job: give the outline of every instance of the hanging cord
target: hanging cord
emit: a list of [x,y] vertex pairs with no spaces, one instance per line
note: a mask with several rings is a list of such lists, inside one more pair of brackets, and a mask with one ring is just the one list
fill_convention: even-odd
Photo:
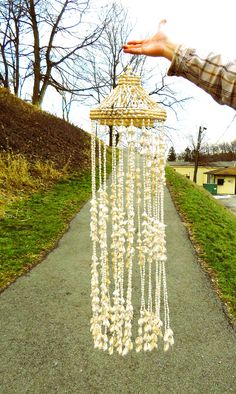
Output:
[[123,339],[124,348],[122,354],[122,355],[126,355],[129,351],[133,349],[132,336],[132,321],[133,317],[132,294],[132,272],[133,268],[134,248],[134,234],[135,230],[134,223],[134,191],[135,169],[135,130],[132,119],[130,125],[128,128],[128,167],[126,179],[126,201],[127,223],[127,236],[126,259],[126,267],[128,272],[127,287],[126,299],[125,320]]
[[94,340],[94,347],[101,347],[101,340],[102,336],[101,323],[99,316],[100,306],[99,275],[98,270],[97,245],[98,239],[98,206],[96,196],[96,129],[97,125],[92,121],[91,128],[91,160],[92,182],[92,194],[90,214],[91,214],[90,232],[92,241],[92,255],[91,278],[91,297],[92,309],[91,328],[91,332],[93,336]]
[[[117,166],[116,155],[117,155],[116,138],[116,133],[113,125],[113,134],[112,139],[113,143],[112,148],[113,159],[112,160],[113,165],[112,178],[112,245],[111,243],[112,251],[112,260],[114,284],[113,301],[114,302],[113,307],[112,321],[110,329],[112,335],[111,335],[109,343],[109,353],[112,354],[115,348],[119,354],[122,354],[123,348],[123,325],[125,316],[124,301],[124,292],[123,288],[124,276],[124,263],[125,241],[125,235],[126,235],[124,223],[124,188],[123,184],[124,180],[123,155],[123,151],[119,149],[119,161]],[[117,131],[121,137],[124,129],[121,125]]]
[[[119,152],[119,156],[117,182],[117,198],[118,214],[119,218],[118,223],[119,228],[118,231],[118,280],[120,303],[122,307],[124,304],[124,261],[125,243],[125,239],[127,235],[125,224],[124,200],[124,153],[122,148],[120,146]],[[119,129],[119,135],[121,141],[124,136],[126,129],[122,123]]]
[[[98,242],[100,255],[101,256],[97,257],[99,265],[100,271],[100,287],[99,291],[100,297],[99,322],[100,326],[100,332],[95,343],[95,347],[105,350],[108,348],[108,341],[107,330],[109,326],[110,310],[109,287],[108,253],[107,248],[107,232],[108,210],[107,194],[106,189],[106,184],[104,181],[104,173],[103,166],[104,152],[102,155],[102,143],[99,139],[98,146],[98,161],[99,179],[98,202],[97,206],[98,212]],[[100,135],[100,124],[98,130],[98,135]]]
[[110,197],[111,211],[111,253],[112,273],[114,286],[113,289],[113,301],[111,317],[111,322],[110,331],[111,335],[109,339],[109,354],[113,354],[115,348],[120,354],[121,352],[122,340],[120,332],[120,328],[119,324],[120,318],[120,312],[119,308],[120,304],[119,299],[119,291],[118,268],[118,229],[119,217],[117,195],[117,164],[116,137],[116,128],[114,124],[111,127],[112,129],[109,131],[112,132],[112,174],[111,193]]
[[164,330],[165,328],[164,337],[164,351],[167,351],[174,343],[173,332],[170,327],[170,319],[169,312],[168,297],[166,275],[166,262],[167,258],[166,255],[166,250],[164,236],[165,238],[164,221],[164,198],[165,176],[165,166],[166,162],[165,157],[165,152],[164,129],[164,125],[162,121],[159,127],[159,141],[160,163],[160,170],[161,168],[160,175],[160,219],[161,227],[163,234],[163,243],[161,252],[160,261],[161,266],[159,272],[162,272],[163,297],[164,307]]

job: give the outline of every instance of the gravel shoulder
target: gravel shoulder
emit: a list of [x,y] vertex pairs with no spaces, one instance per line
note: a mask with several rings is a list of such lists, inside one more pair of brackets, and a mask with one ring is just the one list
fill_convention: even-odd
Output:
[[168,191],[165,193],[165,213],[167,228],[168,268],[168,282],[171,325],[175,335],[175,345],[171,352],[163,354],[162,345],[156,352],[137,354],[133,352],[124,358],[117,355],[111,356],[93,348],[92,338],[89,331],[90,309],[90,266],[91,246],[89,236],[89,202],[84,207],[71,223],[69,231],[63,236],[57,248],[50,253],[45,260],[26,275],[20,278],[0,295],[0,394],[7,394],[88,394],[137,394],[145,393],[150,394],[217,393],[221,394],[235,393],[236,381],[236,332],[229,324],[221,305],[206,276],[197,262],[193,248],[172,202]]

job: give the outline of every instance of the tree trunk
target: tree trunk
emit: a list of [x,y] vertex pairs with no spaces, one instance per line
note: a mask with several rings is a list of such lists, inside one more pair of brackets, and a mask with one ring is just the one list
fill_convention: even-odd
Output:
[[197,175],[199,160],[199,156],[202,142],[203,138],[203,133],[206,128],[201,126],[200,125],[199,129],[197,141],[196,149],[194,149],[194,169],[193,182],[197,183]]
[[0,76],[0,80],[1,80],[4,87],[5,88],[9,89],[10,88],[9,84],[9,80],[8,63],[5,54],[5,50],[4,46],[0,44],[1,53],[2,57],[4,66],[4,77],[1,73]]
[[32,104],[37,105],[35,106],[40,106],[40,94],[41,72],[41,65],[40,52],[39,35],[37,19],[36,15],[35,8],[34,0],[30,0],[29,4],[29,8],[30,16],[32,27],[34,39],[34,62],[33,66],[34,80],[33,91],[32,100]]
[[197,173],[198,169],[199,157],[199,151],[195,151],[194,165],[194,169],[193,182],[196,183],[197,183]]
[[19,94],[19,90],[20,82],[19,84],[20,76],[20,55],[19,51],[20,37],[19,26],[16,19],[15,20],[14,19],[16,36],[15,41],[15,60],[14,79],[14,92],[17,97]]

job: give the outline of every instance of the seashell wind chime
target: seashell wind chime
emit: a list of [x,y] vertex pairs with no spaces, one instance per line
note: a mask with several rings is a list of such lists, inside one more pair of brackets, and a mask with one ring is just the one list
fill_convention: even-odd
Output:
[[[167,287],[166,282],[166,248],[163,206],[165,178],[165,145],[163,131],[163,125],[167,114],[150,98],[141,85],[140,77],[134,74],[130,68],[119,77],[118,84],[98,107],[90,111],[92,127],[91,140],[92,164],[91,234],[92,245],[91,292],[92,311],[91,328],[95,348],[107,351],[111,354],[115,351],[124,356],[135,347],[136,351],[151,351],[157,348],[159,340],[163,339],[165,352],[174,344],[173,333],[170,327]],[[111,184],[107,181],[106,168],[107,147],[95,137],[112,129],[112,165]],[[138,311],[134,310],[133,301],[137,286],[137,282],[140,283],[136,296],[139,300]],[[96,173],[98,167],[99,188],[96,193]],[[140,278],[135,283],[135,292],[133,287],[135,274]],[[137,319],[136,329],[132,326]]]

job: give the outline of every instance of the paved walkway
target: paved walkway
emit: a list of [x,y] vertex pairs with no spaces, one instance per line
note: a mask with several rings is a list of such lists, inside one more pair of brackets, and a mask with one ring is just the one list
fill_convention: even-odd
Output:
[[133,352],[124,358],[117,355],[112,356],[94,349],[89,329],[90,309],[90,244],[88,232],[89,228],[89,203],[85,206],[72,222],[69,230],[61,240],[57,248],[40,264],[1,294],[0,299],[0,394],[66,394],[117,394],[159,394],[181,394],[185,393],[216,394],[236,393],[236,335],[222,311],[221,305],[212,290],[207,279],[197,263],[189,240],[167,192],[166,197],[166,210],[168,261],[168,282],[171,319],[176,343],[172,352],[163,354],[162,349],[146,354]]

